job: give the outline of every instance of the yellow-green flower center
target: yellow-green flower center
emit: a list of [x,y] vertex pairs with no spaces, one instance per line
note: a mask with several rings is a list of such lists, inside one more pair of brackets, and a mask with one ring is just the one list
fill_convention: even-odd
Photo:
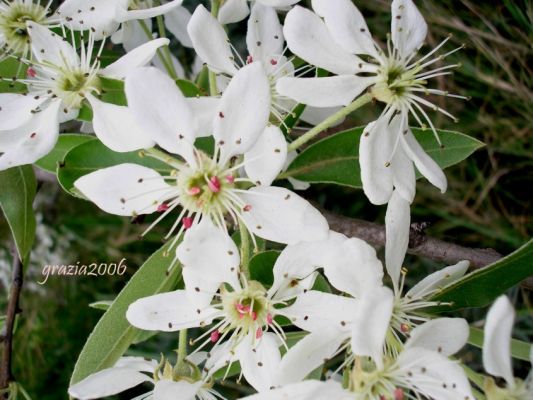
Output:
[[26,24],[27,21],[32,21],[41,25],[46,18],[47,10],[39,4],[20,2],[13,2],[4,12],[0,13],[0,32],[3,34],[5,42],[5,51],[12,52],[17,55],[26,56],[28,52],[30,40]]

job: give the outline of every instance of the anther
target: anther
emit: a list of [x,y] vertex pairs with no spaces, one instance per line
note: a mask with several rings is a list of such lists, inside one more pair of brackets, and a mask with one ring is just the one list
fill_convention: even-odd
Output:
[[220,192],[221,188],[221,184],[219,178],[216,176],[214,176],[209,179],[208,184],[209,189],[214,193],[216,193]]
[[192,227],[193,223],[193,219],[190,217],[184,217],[182,220],[183,227],[186,229],[190,229]]

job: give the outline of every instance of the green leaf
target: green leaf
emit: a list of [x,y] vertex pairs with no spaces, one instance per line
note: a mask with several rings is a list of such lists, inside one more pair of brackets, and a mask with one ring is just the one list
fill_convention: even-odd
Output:
[[4,171],[0,171],[0,206],[10,227],[20,259],[25,266],[27,264],[35,236],[36,222],[33,207],[33,203],[36,193],[36,181],[34,172],[31,166],[23,166],[21,167],[15,167]]
[[172,169],[169,165],[148,156],[141,156],[139,152],[116,153],[109,149],[98,140],[92,140],[72,148],[65,156],[63,162],[57,169],[57,176],[60,184],[66,192],[74,196],[84,198],[74,187],[74,182],[82,176],[100,169],[124,163],[133,163],[145,166],[156,170],[164,175],[168,175]]
[[516,251],[492,264],[468,274],[458,281],[442,289],[438,295],[434,296],[431,300],[446,302],[451,302],[451,306],[442,306],[437,309],[447,311],[470,307],[483,307],[489,304],[499,296],[512,287],[531,275],[531,261],[533,258],[533,239],[532,239]]
[[181,275],[181,268],[177,265],[167,274],[167,270],[172,262],[172,256],[164,257],[171,243],[169,242],[151,256],[134,275],[119,294],[101,318],[90,335],[81,352],[76,363],[71,379],[71,384],[76,383],[93,373],[105,368],[112,367],[125,352],[132,342],[137,339],[142,331],[130,325],[125,316],[129,305],[138,299],[171,290],[175,287]]
[[273,268],[276,261],[281,252],[272,250],[256,254],[251,259],[249,264],[250,276],[252,280],[255,280],[261,283],[265,286],[268,287],[272,286],[274,278],[273,273]]
[[[27,66],[18,62],[15,58],[8,57],[4,60],[0,62],[0,77],[11,79],[16,77],[18,79],[26,77],[26,72]],[[6,93],[10,92],[15,93],[21,93],[26,92],[26,86],[20,82],[8,81],[0,80],[0,93]]]
[[[363,130],[362,126],[338,133],[322,140],[308,147],[292,162],[286,173],[282,174],[280,178],[293,177],[311,183],[331,183],[356,188],[362,188],[359,161],[359,141]],[[465,159],[484,144],[476,139],[458,132],[439,130],[438,134],[444,146],[442,149],[433,136],[432,131],[413,128],[413,133],[423,148],[437,163],[442,168],[446,168]]]
[[63,134],[60,135],[56,144],[52,151],[35,163],[36,166],[44,170],[55,174],[58,167],[64,160],[66,154],[73,148],[88,141],[95,140],[94,136],[78,134]]
[[[517,359],[526,361],[530,361],[530,356],[531,344],[521,341],[517,339],[511,339],[511,356]],[[468,343],[472,345],[481,349],[483,346],[484,334],[483,330],[475,327],[470,327],[470,335],[468,341]]]

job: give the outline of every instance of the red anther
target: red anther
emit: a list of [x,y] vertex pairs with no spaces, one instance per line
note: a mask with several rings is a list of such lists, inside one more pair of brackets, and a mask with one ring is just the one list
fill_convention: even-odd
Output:
[[195,196],[201,193],[201,189],[200,188],[195,186],[196,187],[192,187],[188,189],[187,190],[187,194],[192,195],[190,196]]
[[245,205],[243,209],[243,211],[248,212],[252,209],[252,206],[250,205]]
[[164,203],[160,204],[157,208],[157,212],[164,212],[168,210],[170,208],[168,204]]
[[254,319],[254,321],[257,320],[257,313],[254,311],[252,311],[250,315],[253,321]]
[[261,328],[258,328],[256,332],[256,339],[260,339],[263,335],[263,332]]
[[400,328],[401,332],[406,333],[408,333],[410,330],[410,326],[408,324],[402,323],[400,326]]
[[208,184],[209,189],[213,192],[216,193],[220,192],[221,187],[221,183],[218,177],[216,176],[214,176],[210,178]]
[[250,55],[248,55],[246,59],[246,64],[250,64],[254,61],[252,56]]
[[185,229],[190,229],[192,227],[193,223],[193,219],[190,217],[185,217],[182,219],[182,223]]
[[404,400],[404,393],[403,389],[399,388],[396,388],[394,392],[394,400]]
[[216,343],[219,339],[220,338],[220,334],[219,330],[214,330],[210,335],[210,339],[212,343]]
[[226,180],[229,184],[233,184],[235,181],[235,177],[232,175],[228,175],[227,177],[226,175]]
[[32,67],[29,67],[26,72],[26,74],[27,76],[32,78],[36,77],[37,73]]
[[273,322],[273,318],[271,314],[269,312],[267,315],[267,321],[268,325],[271,325]]
[[274,59],[271,59],[270,61],[271,65],[272,65],[274,66],[278,64],[278,61]]

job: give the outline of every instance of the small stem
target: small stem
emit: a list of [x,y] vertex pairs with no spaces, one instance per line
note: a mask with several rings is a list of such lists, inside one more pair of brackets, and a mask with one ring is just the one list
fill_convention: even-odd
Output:
[[240,220],[239,227],[240,237],[241,245],[240,243],[241,261],[241,267],[246,278],[249,279],[250,277],[249,265],[250,255],[250,240],[248,232],[244,223]]
[[[173,63],[169,47],[164,45],[163,51],[163,55],[166,59],[168,64],[168,71],[170,75],[174,80],[178,79],[178,76],[174,67],[174,63]],[[163,17],[160,15],[156,17],[159,35],[161,39],[166,37],[166,32]]]
[[[173,65],[172,67],[168,65],[167,61],[164,56],[164,55],[161,50],[162,49],[157,49],[157,54],[169,76],[171,76],[176,73],[173,70]],[[138,20],[139,23],[144,32],[150,41],[153,39],[152,34],[145,21],[143,20]]]
[[177,364],[176,364],[178,367],[182,365],[187,355],[187,345],[188,333],[187,329],[184,329],[179,332],[179,342],[178,353]]
[[290,144],[288,148],[289,152],[297,149],[312,139],[318,134],[334,125],[338,121],[364,105],[368,103],[372,100],[373,96],[369,93],[368,93],[361,96],[354,101],[350,104],[328,118],[310,130]]
[[[216,79],[216,74],[212,71],[209,69],[208,75],[209,85],[209,91],[211,96],[216,96],[219,94],[218,91]],[[220,8],[220,0],[211,0],[211,14],[216,18],[218,17],[218,13]]]
[[182,168],[183,164],[182,162],[178,160],[166,153],[162,151],[155,148],[152,148],[139,151],[139,156],[143,157],[146,156],[154,158],[173,167],[178,169]]

